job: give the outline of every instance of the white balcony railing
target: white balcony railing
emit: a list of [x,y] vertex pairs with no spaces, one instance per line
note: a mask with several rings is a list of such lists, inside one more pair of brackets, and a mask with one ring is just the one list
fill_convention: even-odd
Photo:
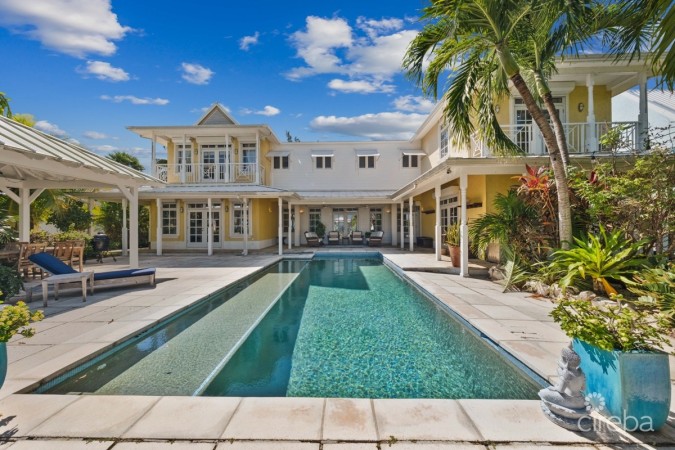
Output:
[[[629,153],[637,150],[638,140],[638,122],[611,122],[609,123],[563,123],[567,140],[569,154],[583,154],[600,153],[613,151]],[[505,125],[501,127],[509,138],[528,155],[543,155],[547,153],[542,134],[536,124],[523,124],[521,125]],[[470,150],[450,149],[451,157],[487,157],[492,156],[487,145],[477,139],[472,139],[472,145]],[[617,131],[612,148],[599,144],[602,137],[612,130]]]
[[257,184],[256,171],[260,172],[260,184],[264,184],[264,168],[255,163],[192,163],[188,164],[157,164],[155,176],[159,179],[171,184]]

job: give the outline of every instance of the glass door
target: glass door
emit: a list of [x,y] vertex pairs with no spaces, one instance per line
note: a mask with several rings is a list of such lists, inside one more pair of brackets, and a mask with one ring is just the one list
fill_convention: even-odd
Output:
[[[188,229],[187,246],[192,248],[207,247],[208,219],[208,208],[206,203],[193,203],[188,205],[188,213],[187,218],[188,222],[187,231]],[[213,216],[212,227],[213,244],[220,243],[220,237],[221,219],[220,215],[221,203],[212,204],[212,212]]]

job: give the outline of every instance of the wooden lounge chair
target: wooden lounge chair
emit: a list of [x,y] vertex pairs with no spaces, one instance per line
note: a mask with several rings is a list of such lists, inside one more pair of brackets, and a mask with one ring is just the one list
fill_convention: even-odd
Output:
[[370,237],[369,240],[369,246],[379,246],[381,245],[384,234],[384,232],[382,231],[376,231],[372,232]]
[[[90,280],[90,287],[92,294],[95,286],[113,286],[132,285],[149,283],[151,286],[155,286],[155,268],[143,268],[139,269],[128,269],[103,272],[91,272]],[[79,272],[64,263],[52,255],[45,253],[40,253],[29,256],[29,260],[34,264],[50,274],[54,275],[77,274]]]
[[307,242],[307,246],[312,247],[317,247],[321,246],[323,242],[322,241],[315,232],[310,232],[308,231],[303,234],[305,234],[305,238]]
[[340,235],[338,231],[329,231],[328,234],[328,245],[338,245],[340,242]]
[[29,259],[30,256],[34,254],[45,252],[47,245],[46,243],[37,243],[19,242],[20,247],[17,268],[19,273],[23,272],[24,277],[26,280],[31,272],[34,280],[38,272],[42,280],[44,275],[42,270],[34,265]]
[[364,243],[364,239],[363,232],[359,231],[352,231],[351,238],[352,245],[353,244],[363,245]]

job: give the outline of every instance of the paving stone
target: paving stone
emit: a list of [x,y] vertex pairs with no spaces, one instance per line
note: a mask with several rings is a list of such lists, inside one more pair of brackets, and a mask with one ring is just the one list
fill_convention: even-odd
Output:
[[125,438],[166,439],[216,439],[220,437],[240,401],[240,398],[228,397],[162,397],[150,410],[122,436]]
[[100,441],[94,440],[84,441],[62,440],[31,440],[29,441],[19,441],[11,445],[11,450],[108,450],[114,445],[114,441]]
[[349,399],[327,398],[324,415],[323,432],[323,440],[360,441],[377,441],[377,434],[371,401],[367,399]]
[[214,450],[215,443],[177,442],[123,442],[116,444],[112,450]]
[[226,439],[309,440],[319,440],[321,436],[321,428],[324,405],[324,399],[312,398],[244,398],[224,432],[221,438]]
[[379,436],[379,440],[386,441],[393,437],[398,440],[432,440],[475,441],[482,438],[468,416],[462,410],[457,401],[451,400],[419,399],[379,399],[373,401]]
[[329,444],[323,444],[322,450],[379,450],[380,448],[377,444],[373,443],[331,443]]
[[46,395],[16,394],[8,397],[0,401],[0,435],[4,438],[15,438],[29,436],[29,432],[37,426],[79,398],[76,396]]
[[289,442],[288,441],[246,442],[235,441],[231,443],[219,443],[215,450],[269,450],[267,449],[276,450],[319,450],[321,444],[315,443]]
[[399,450],[487,450],[486,446],[475,444],[447,443],[419,442],[412,443],[405,442],[398,442],[388,447],[387,444],[381,446],[382,449]]

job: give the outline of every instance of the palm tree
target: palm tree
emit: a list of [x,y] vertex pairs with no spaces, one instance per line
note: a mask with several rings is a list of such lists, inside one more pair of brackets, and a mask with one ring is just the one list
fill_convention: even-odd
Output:
[[[425,8],[421,21],[426,22],[423,29],[410,44],[403,63],[409,77],[416,81],[426,95],[432,94],[437,97],[439,78],[447,69],[453,70],[453,77],[444,96],[446,103],[445,115],[457,141],[467,146],[476,133],[492,147],[501,152],[512,150],[515,145],[509,141],[497,122],[493,106],[495,100],[506,93],[507,80],[517,89],[533,120],[541,131],[544,141],[547,146],[557,188],[559,225],[559,236],[562,246],[567,248],[572,239],[572,219],[568,184],[563,157],[555,134],[522,75],[520,66],[511,50],[511,40],[518,38],[529,15],[541,8],[544,2],[517,0],[432,0],[431,5]],[[429,67],[425,69],[427,57],[431,59]],[[477,130],[473,123],[474,117],[479,125]]]
[[3,93],[5,92],[0,92],[0,115],[3,116],[10,118],[12,117],[12,112],[9,103],[10,99]]

